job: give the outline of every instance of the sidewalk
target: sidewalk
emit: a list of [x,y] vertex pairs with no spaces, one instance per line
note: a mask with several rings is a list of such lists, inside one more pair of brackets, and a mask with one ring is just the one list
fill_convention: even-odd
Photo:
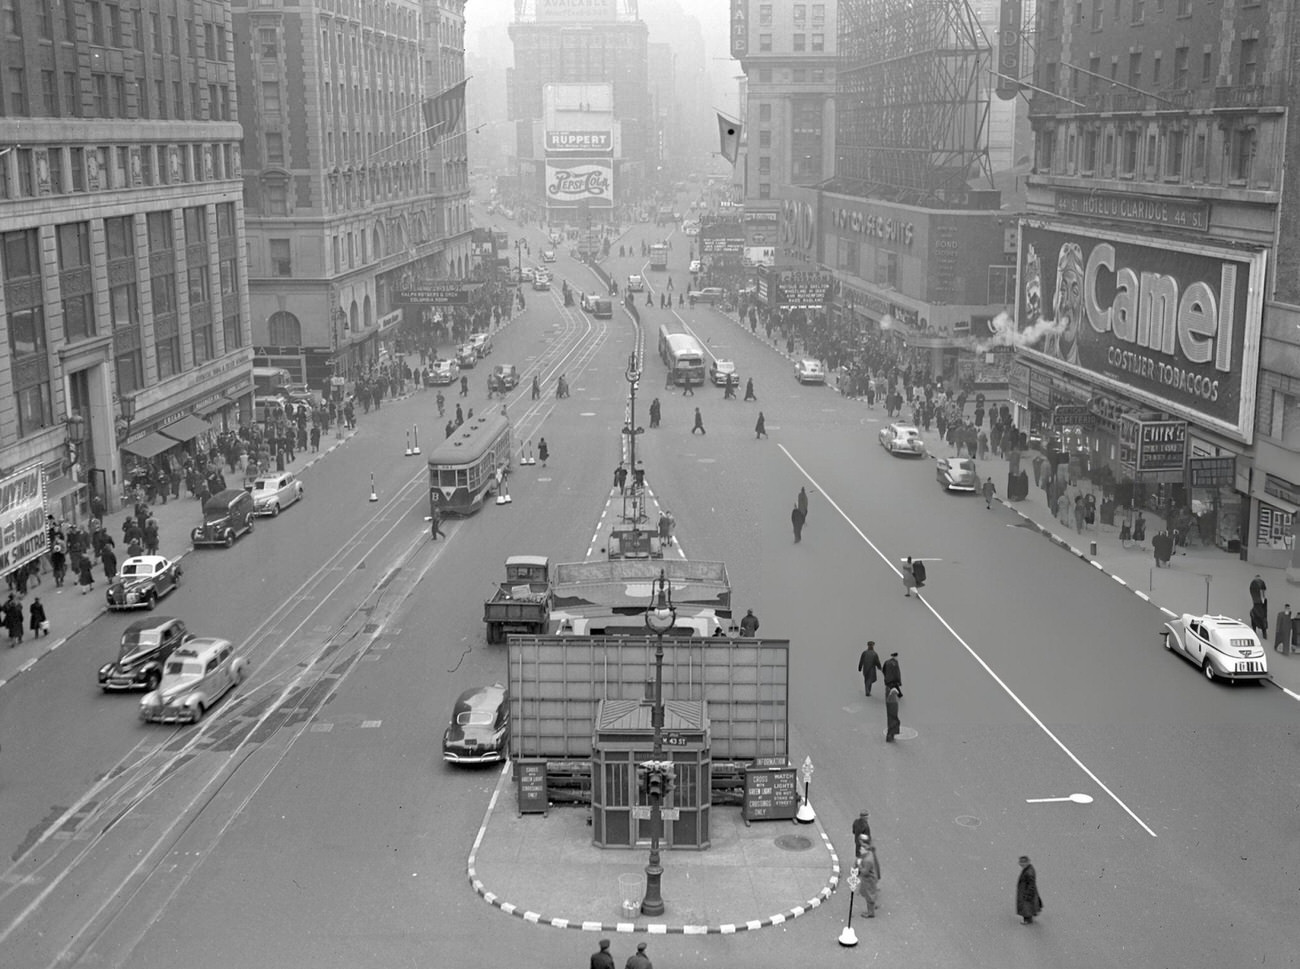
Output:
[[710,847],[706,850],[661,850],[663,915],[653,918],[638,914],[648,849],[596,848],[583,806],[552,806],[545,815],[518,815],[509,763],[503,769],[467,863],[467,875],[475,892],[491,905],[526,921],[588,932],[671,934],[729,934],[782,924],[825,904],[840,883],[840,862],[820,823],[798,824],[787,820],[743,824],[740,807],[714,807],[711,812]]
[[[1167,526],[1161,515],[1145,510],[1147,542],[1122,544],[1119,538],[1121,518],[1117,509],[1116,525],[1086,525],[1082,533],[1056,519],[1048,508],[1045,491],[1033,482],[1032,461],[1039,452],[1030,450],[1021,453],[1021,468],[1031,477],[1028,498],[1010,503],[1003,494],[1009,468],[1007,459],[990,457],[977,463],[981,477],[991,476],[998,489],[997,502],[1019,515],[1023,523],[1037,530],[1164,611],[1170,617],[1207,612],[1235,617],[1247,622],[1251,599],[1247,587],[1258,573],[1268,586],[1270,636],[1264,646],[1273,683],[1300,700],[1300,649],[1289,655],[1274,651],[1271,637],[1276,614],[1289,602],[1300,613],[1300,586],[1289,585],[1286,570],[1247,562],[1212,545],[1175,548],[1169,567],[1156,568],[1149,538]],[[761,327],[757,334],[730,312],[728,318],[752,338],[791,360],[783,342],[766,339]],[[931,458],[955,453],[934,431],[922,431]],[[1080,477],[1079,488],[1083,494],[1094,493],[1100,509],[1101,489]],[[1150,643],[1159,645],[1159,629],[1149,630]],[[882,423],[888,420],[883,407],[876,407]],[[974,407],[968,404],[968,418]]]
[[[107,611],[105,596],[107,586],[101,565],[96,561],[94,565],[95,585],[84,595],[76,585],[76,577],[69,571],[62,588],[56,587],[46,561],[39,585],[29,585],[23,600],[24,615],[32,598],[39,596],[46,610],[51,630],[48,636],[33,640],[30,630],[26,631],[22,642],[15,648],[0,647],[0,687],[27,670]],[[193,550],[188,536],[201,517],[200,503],[182,490],[182,497],[150,506],[159,524],[160,541],[159,554],[180,561]],[[286,463],[286,471],[301,472],[347,441],[358,430],[345,430],[343,439],[336,438],[337,428],[332,428],[321,439],[319,452],[297,452],[294,461]],[[133,509],[119,506],[104,516],[104,527],[117,543],[118,564],[127,558],[121,538],[123,521]],[[239,487],[242,482],[242,471],[226,477],[231,487]],[[365,416],[358,414],[358,427],[364,426]],[[158,608],[166,613],[168,603],[164,600]]]

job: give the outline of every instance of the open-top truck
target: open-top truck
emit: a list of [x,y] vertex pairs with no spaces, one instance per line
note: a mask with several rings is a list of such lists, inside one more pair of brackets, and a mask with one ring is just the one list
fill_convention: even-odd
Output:
[[484,603],[484,618],[487,641],[492,644],[503,643],[510,632],[542,634],[548,630],[552,603],[552,590],[548,557],[535,555],[513,555],[506,559],[506,581],[502,582],[492,597]]

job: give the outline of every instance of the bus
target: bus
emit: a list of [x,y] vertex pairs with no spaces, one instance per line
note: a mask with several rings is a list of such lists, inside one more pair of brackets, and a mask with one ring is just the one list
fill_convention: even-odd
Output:
[[649,255],[649,265],[652,270],[666,270],[668,259],[668,246],[663,243],[655,243],[650,246]]
[[475,416],[454,430],[453,434],[435,447],[428,460],[431,510],[440,517],[454,516],[465,517],[476,512],[496,489],[495,472],[499,467],[509,470],[511,463],[511,427],[509,419],[503,414],[497,412]]
[[665,324],[660,326],[659,337],[659,351],[661,358],[668,369],[671,383],[683,386],[704,385],[706,369],[704,348],[695,337],[683,331],[678,324]]

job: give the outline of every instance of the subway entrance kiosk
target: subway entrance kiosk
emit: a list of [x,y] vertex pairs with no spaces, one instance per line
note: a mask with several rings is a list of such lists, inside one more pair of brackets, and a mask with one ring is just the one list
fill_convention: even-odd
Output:
[[[640,847],[649,845],[651,836],[650,801],[640,782],[638,764],[653,759],[653,702],[642,699],[603,699],[598,702],[592,741],[592,808],[593,844],[599,847]],[[710,843],[711,781],[710,725],[705,700],[665,700],[661,759],[673,761],[673,790],[664,798],[662,846],[681,849],[707,849]]]

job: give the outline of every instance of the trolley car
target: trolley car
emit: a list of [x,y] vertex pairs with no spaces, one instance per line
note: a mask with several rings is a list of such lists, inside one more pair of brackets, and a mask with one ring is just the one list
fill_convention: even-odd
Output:
[[499,467],[508,469],[511,465],[511,426],[508,418],[500,413],[476,415],[456,429],[451,436],[436,446],[428,459],[431,509],[440,517],[472,515],[496,489],[495,471]]

